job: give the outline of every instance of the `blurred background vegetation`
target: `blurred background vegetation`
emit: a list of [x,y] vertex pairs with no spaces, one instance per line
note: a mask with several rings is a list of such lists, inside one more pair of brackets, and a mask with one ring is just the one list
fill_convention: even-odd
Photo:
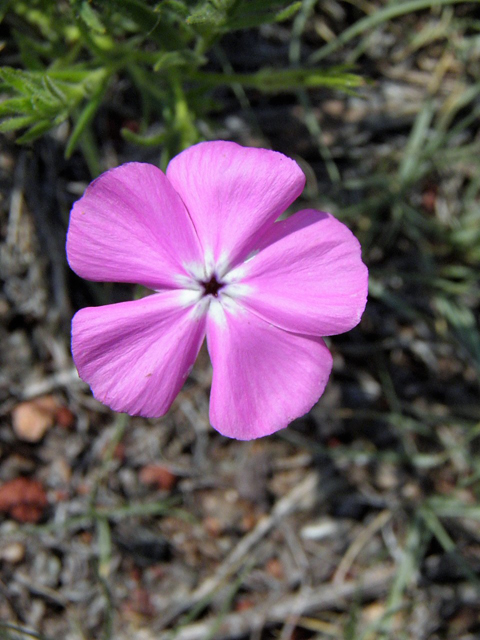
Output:
[[[3,360],[0,376],[0,535],[0,638],[200,639],[207,638],[391,640],[441,639],[472,640],[480,637],[480,417],[479,388],[480,354],[480,2],[476,0],[303,0],[295,3],[272,0],[101,0],[0,0],[0,243],[0,336]],[[369,305],[359,328],[331,340],[335,368],[326,393],[311,413],[277,435],[253,444],[226,442],[207,425],[210,370],[205,353],[169,415],[157,421],[114,416],[92,400],[72,368],[68,346],[70,317],[78,307],[132,297],[131,288],[82,282],[69,272],[63,252],[69,209],[91,179],[110,167],[129,160],[151,161],[164,169],[172,155],[201,140],[221,138],[277,149],[296,159],[308,176],[301,204],[333,212],[357,233],[371,274]],[[25,500],[28,483],[35,484],[36,498]],[[41,413],[54,416],[35,431]],[[26,424],[19,419],[26,405],[31,410]],[[14,482],[28,482],[12,497]]]
[[[173,155],[204,138],[200,129],[216,106],[207,90],[220,85],[236,84],[238,94],[244,86],[270,92],[321,86],[344,88],[359,86],[360,77],[335,69],[322,70],[311,65],[305,68],[261,68],[253,73],[236,73],[228,67],[228,61],[218,48],[223,36],[234,31],[287,20],[299,11],[302,2],[286,3],[278,0],[181,2],[177,0],[149,3],[139,0],[92,2],[85,0],[59,2],[41,1],[35,2],[3,2],[5,22],[10,25],[18,53],[15,57],[22,67],[3,67],[1,73],[5,90],[12,92],[12,97],[3,102],[0,115],[5,116],[0,131],[25,130],[17,141],[27,142],[35,139],[68,119],[73,123],[66,144],[65,154],[68,159],[77,145],[81,146],[93,175],[100,171],[90,127],[98,110],[107,103],[120,82],[130,90],[129,102],[134,102],[139,111],[138,132],[125,127],[121,132],[124,138],[138,144],[162,146],[162,165],[166,165]],[[212,53],[223,62],[222,68],[205,70]],[[160,128],[156,135],[144,136],[152,121]]]

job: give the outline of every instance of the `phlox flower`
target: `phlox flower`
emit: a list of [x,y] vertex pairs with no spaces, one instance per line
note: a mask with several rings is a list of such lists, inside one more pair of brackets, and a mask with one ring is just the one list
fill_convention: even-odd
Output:
[[332,368],[332,357],[322,338],[349,330],[359,323],[366,302],[368,273],[361,259],[360,245],[348,228],[329,214],[307,208],[279,222],[275,222],[302,192],[306,178],[296,162],[280,153],[256,148],[245,148],[229,141],[202,142],[180,153],[170,163],[165,174],[153,165],[133,162],[111,169],[92,182],[72,209],[67,239],[68,262],[77,275],[93,281],[137,283],[155,292],[139,300],[79,310],[72,321],[72,352],[80,377],[89,384],[95,397],[117,411],[154,418],[166,413],[187,378],[205,337],[213,367],[210,407],[210,424],[225,436],[246,440],[272,434],[311,409],[323,392]]

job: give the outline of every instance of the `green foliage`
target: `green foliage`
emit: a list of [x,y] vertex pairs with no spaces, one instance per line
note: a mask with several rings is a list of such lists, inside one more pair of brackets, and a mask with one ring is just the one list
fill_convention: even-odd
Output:
[[224,32],[239,29],[256,27],[266,23],[282,21],[287,19],[294,15],[301,6],[302,2],[294,2],[285,6],[285,2],[277,0],[257,0],[253,2],[244,2],[237,0],[204,0],[199,2],[192,12],[186,17],[187,23],[191,25],[196,25],[206,30],[220,31]]
[[209,86],[216,86],[226,83],[237,83],[247,88],[253,88],[263,92],[279,92],[302,88],[329,87],[346,91],[351,90],[363,84],[362,78],[352,73],[348,73],[342,68],[335,68],[328,71],[323,71],[319,69],[278,69],[264,68],[253,74],[240,74],[212,73],[199,71],[192,73],[190,77]]
[[14,97],[8,98],[0,103],[0,116],[5,118],[0,124],[0,132],[4,132],[27,127],[27,131],[18,138],[18,142],[28,142],[38,137],[70,116],[75,108],[87,97],[96,95],[102,88],[107,79],[105,69],[63,72],[59,71],[52,71],[48,73],[41,71],[24,71],[4,66],[0,71],[0,78],[3,82],[2,90],[14,93]]
[[[1,68],[0,132],[19,131],[18,143],[30,142],[66,120],[72,121],[65,152],[67,158],[80,145],[93,173],[97,172],[91,127],[98,111],[121,80],[123,85],[132,87],[138,97],[142,115],[138,133],[123,129],[124,138],[133,143],[164,146],[164,163],[174,154],[201,138],[198,125],[207,115],[212,103],[204,93],[223,84],[270,92],[278,92],[322,86],[348,91],[362,84],[362,79],[344,68],[325,69],[313,68],[260,69],[254,73],[218,73],[208,70],[209,53],[226,33],[291,18],[303,3],[280,0],[161,0],[155,3],[144,0],[70,0],[60,3],[55,0],[0,1],[0,15],[9,31],[7,46],[15,62]],[[161,125],[161,135],[144,135],[151,124]]]

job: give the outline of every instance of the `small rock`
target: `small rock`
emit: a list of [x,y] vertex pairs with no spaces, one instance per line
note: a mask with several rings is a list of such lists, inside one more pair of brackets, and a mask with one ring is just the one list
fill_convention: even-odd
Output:
[[278,558],[274,557],[268,560],[265,566],[266,572],[274,578],[280,581],[284,576],[284,571],[283,566],[281,562]]
[[41,440],[49,428],[53,426],[55,422],[55,415],[59,408],[58,404],[53,396],[45,396],[31,401],[22,402],[13,409],[12,414],[12,427],[18,439],[28,442],[35,443]]
[[141,483],[147,485],[154,485],[157,489],[169,491],[173,488],[178,478],[168,469],[163,465],[150,464],[143,467],[140,471],[139,478]]
[[303,527],[300,532],[301,538],[305,540],[321,540],[339,536],[341,527],[333,518],[324,517]]
[[237,600],[237,601],[235,605],[235,611],[240,612],[248,610],[254,607],[255,605],[255,601],[251,598],[246,597],[242,597]]
[[45,509],[48,503],[46,494],[41,483],[36,480],[24,477],[20,477],[4,484],[0,488],[0,512],[8,513],[12,517],[20,522],[37,523],[42,517]]
[[13,564],[18,564],[24,559],[25,555],[25,546],[18,542],[14,542],[3,547],[0,551],[0,560]]
[[61,457],[53,459],[48,469],[48,476],[46,480],[46,483],[49,488],[60,489],[66,489],[70,483],[72,473],[72,469],[66,460]]

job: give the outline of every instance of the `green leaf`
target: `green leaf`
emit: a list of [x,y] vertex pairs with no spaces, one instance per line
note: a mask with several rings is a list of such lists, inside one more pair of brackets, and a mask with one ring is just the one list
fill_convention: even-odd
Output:
[[165,0],[160,3],[158,10],[161,11],[164,7],[170,10],[180,17],[184,18],[188,17],[190,11],[186,4],[177,0]]
[[167,16],[162,16],[162,20],[159,13],[145,3],[138,0],[109,0],[109,4],[114,8],[117,15],[119,14],[133,21],[149,38],[158,42],[163,49],[173,50],[177,50],[182,39],[183,28],[172,29]]
[[13,36],[20,51],[20,55],[22,60],[23,66],[30,70],[43,70],[45,66],[42,62],[38,52],[38,44],[31,38],[22,33],[17,30],[13,30]]
[[10,115],[14,115],[20,113],[27,113],[31,111],[33,112],[33,109],[31,109],[31,101],[27,98],[22,97],[20,98],[13,98],[7,99],[0,103],[0,117]]
[[[243,6],[224,22],[224,30],[234,30],[258,27],[266,23],[285,21],[294,15],[302,6],[302,2],[294,2],[281,9],[277,8],[279,3],[267,3],[276,6],[272,6],[261,11],[260,3],[250,3],[246,6]],[[283,5],[286,3],[280,3]]]
[[95,112],[101,102],[95,99],[98,91],[103,96],[104,89],[107,85],[107,71],[103,68],[90,71],[70,70],[41,72],[37,71],[25,71],[5,67],[0,69],[0,78],[4,80],[7,90],[16,94],[0,103],[0,117],[10,115],[14,116],[0,124],[1,130],[6,131],[17,129],[32,125],[30,129],[19,138],[17,142],[26,142],[38,137],[52,127],[66,119],[77,107],[80,103],[92,95],[87,112],[91,110]]
[[436,297],[435,304],[437,310],[447,321],[451,327],[454,334],[460,343],[468,354],[479,371],[480,371],[480,334],[476,319],[471,309],[466,306],[452,301],[444,297]]
[[179,51],[173,51],[161,52],[153,67],[154,71],[164,70],[182,66],[193,67],[197,67],[206,63],[207,61],[206,57],[200,55],[190,50],[187,49]]
[[237,83],[247,88],[251,88],[266,92],[279,92],[302,88],[329,87],[341,90],[349,91],[364,84],[364,79],[355,74],[345,72],[338,68],[325,71],[317,69],[276,69],[264,68],[253,74],[230,74],[195,71],[189,74],[191,78],[209,86],[214,86]]
[[303,4],[299,1],[289,3],[277,0],[257,0],[253,2],[249,0],[241,2],[237,0],[205,0],[199,3],[186,19],[188,24],[207,30],[226,32],[226,31],[256,27],[266,23],[286,20],[296,13]]
[[129,142],[143,146],[150,147],[158,146],[164,143],[166,138],[166,132],[164,131],[148,136],[141,135],[134,132],[127,128],[121,128],[121,134],[124,139]]
[[97,533],[97,537],[99,556],[99,568],[98,566],[99,574],[106,579],[109,575],[111,567],[112,548],[111,533],[110,526],[107,517],[100,517],[96,519]]
[[38,81],[35,81],[33,73],[20,70],[9,67],[0,67],[0,77],[6,84],[10,88],[24,94],[32,94],[38,91]]
[[289,19],[299,11],[302,5],[301,1],[295,2],[276,14],[275,19],[276,22],[281,22]]
[[16,117],[9,118],[0,122],[0,132],[4,133],[22,128],[31,124],[36,120],[35,116],[18,116]]
[[106,30],[99,17],[97,12],[92,8],[88,2],[84,0],[81,4],[79,15],[85,24],[94,32],[100,34],[105,34]]
[[55,123],[50,120],[42,120],[34,125],[29,129],[21,136],[17,139],[17,143],[22,144],[30,142],[36,139],[42,135],[53,127]]
[[86,104],[76,122],[67,144],[65,151],[65,158],[68,159],[73,152],[83,132],[93,119],[102,101],[109,82],[105,81],[104,83],[100,84],[95,94]]
[[206,2],[199,6],[198,6],[196,10],[189,15],[186,19],[187,24],[209,28],[220,28],[224,23],[226,16],[224,12],[219,10],[208,2]]

